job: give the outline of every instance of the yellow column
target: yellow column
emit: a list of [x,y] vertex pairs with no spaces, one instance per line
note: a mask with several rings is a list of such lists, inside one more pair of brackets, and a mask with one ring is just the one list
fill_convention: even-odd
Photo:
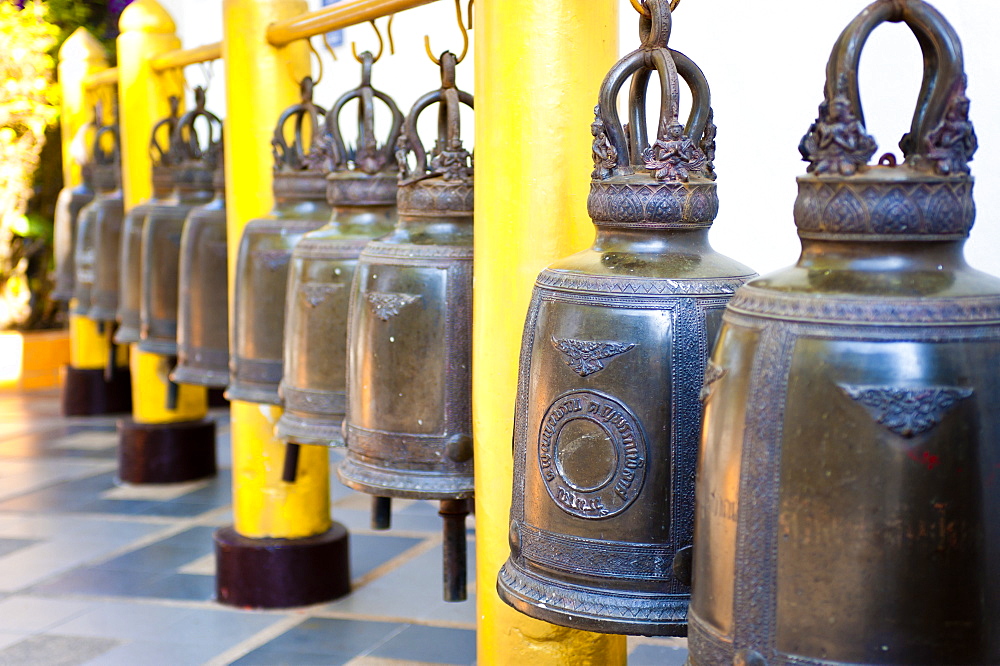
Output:
[[549,262],[589,246],[595,234],[585,207],[592,167],[589,131],[600,83],[617,58],[617,0],[478,0],[476,8],[476,216],[473,351],[473,408],[476,466],[476,531],[479,664],[521,664],[612,665],[625,663],[625,637],[594,634],[559,627],[528,618],[504,604],[495,592],[497,571],[509,555],[508,532],[512,477],[512,424],[522,329],[535,277]]
[[[84,80],[90,75],[107,69],[109,65],[106,51],[90,32],[81,27],[65,40],[59,51],[58,73],[62,96],[61,105],[61,123],[64,187],[74,187],[82,181],[80,165],[71,153],[73,140],[80,129],[93,119],[93,99],[84,86]],[[107,363],[110,341],[110,331],[101,334],[96,323],[84,317],[70,314],[70,365],[77,369],[103,369]]]
[[107,54],[104,48],[90,32],[81,27],[69,36],[60,48],[59,55],[58,73],[61,92],[61,125],[64,187],[71,188],[81,183],[82,177],[80,166],[71,153],[71,144],[80,128],[92,119],[93,110],[83,83],[88,76],[109,68]]
[[[176,27],[168,12],[155,0],[136,0],[123,11],[119,21],[120,34],[117,40],[119,65],[119,96],[123,191],[126,211],[152,195],[152,163],[149,151],[149,143],[154,123],[169,114],[169,95],[183,96],[183,72],[175,71],[159,74],[151,68],[151,58],[166,52],[180,48],[181,43],[175,33]],[[137,423],[152,424],[194,421],[205,417],[208,409],[207,392],[204,387],[181,385],[178,389],[177,409],[168,409],[166,397],[169,389],[167,358],[141,351],[133,344],[130,363],[132,372],[133,416]]]
[[[253,218],[265,216],[273,205],[271,140],[273,128],[282,110],[299,101],[299,87],[292,74],[302,76],[309,72],[308,49],[303,41],[278,49],[268,43],[265,35],[268,24],[301,14],[309,8],[304,0],[223,0],[224,24],[223,56],[227,66],[227,101],[226,136],[230,138],[225,151],[231,286],[242,229]],[[252,538],[300,538],[322,533],[330,528],[328,452],[324,447],[303,447],[300,454],[297,480],[292,484],[280,480],[285,446],[273,436],[273,428],[282,411],[277,407],[234,401],[231,406],[234,510],[234,527],[240,535]]]

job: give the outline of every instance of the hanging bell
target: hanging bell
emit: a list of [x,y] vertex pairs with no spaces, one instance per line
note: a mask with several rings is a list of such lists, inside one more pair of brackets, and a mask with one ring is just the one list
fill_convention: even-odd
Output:
[[[279,119],[272,144],[275,161],[273,180],[274,207],[268,217],[249,222],[244,229],[238,252],[234,289],[233,328],[231,333],[230,382],[225,394],[227,399],[264,404],[281,405],[278,389],[281,380],[287,276],[292,249],[304,234],[320,227],[330,219],[332,210],[326,201],[325,165],[329,159],[328,144],[316,130],[322,126],[320,118],[327,112],[312,102],[312,81],[307,78],[302,83],[302,103],[287,109]],[[295,135],[291,145],[285,140],[284,127],[289,118],[295,118]],[[310,137],[302,131],[306,126],[314,132]]]
[[[690,645],[691,664],[890,664],[979,665],[1000,663],[1000,487],[994,482],[1000,462],[1000,394],[996,361],[1000,352],[1000,280],[969,268],[962,251],[976,216],[968,164],[978,146],[969,113],[962,48],[953,27],[923,0],[878,0],[862,12],[840,36],[828,65],[824,102],[800,149],[810,167],[799,180],[795,216],[803,251],[796,266],[746,285],[731,300],[709,370],[709,391],[699,468]],[[860,53],[873,30],[883,22],[904,22],[923,50],[924,79],[910,131],[901,140],[903,164],[890,155],[869,166],[878,146],[865,127],[858,86]]]
[[135,206],[126,214],[122,229],[118,309],[116,315],[118,326],[113,340],[118,344],[130,344],[140,342],[140,312],[142,272],[141,252],[142,231],[147,215],[160,207],[170,205],[168,201],[175,187],[173,169],[170,163],[169,146],[178,121],[179,98],[173,95],[169,99],[171,114],[154,125],[150,142],[150,155],[152,159],[152,194],[151,198]]
[[[95,314],[101,316],[97,321],[102,323],[114,320],[105,318],[106,288],[113,274],[117,290],[117,244],[114,257],[108,252],[120,235],[121,222],[124,216],[117,125],[105,125],[97,129],[94,137],[92,178],[96,193],[94,199],[81,210],[76,246],[74,250],[75,278],[72,314],[93,318]],[[106,261],[114,266],[100,265]]]
[[[54,249],[56,269],[55,278],[55,285],[51,296],[53,300],[67,302],[72,298],[75,280],[75,267],[74,256],[81,209],[93,200],[94,194],[92,183],[92,165],[89,157],[83,157],[80,162],[82,182],[74,187],[66,187],[61,190],[57,199],[54,218]],[[78,133],[73,145],[82,145],[88,130],[93,129],[93,124],[87,123]]]
[[[616,64],[603,82],[592,128],[594,163],[588,207],[598,234],[594,246],[547,268],[537,279],[525,326],[515,420],[513,496],[509,536],[511,555],[500,571],[497,586],[500,598],[521,612],[555,624],[605,633],[683,636],[686,632],[694,506],[694,474],[701,420],[701,396],[708,350],[719,330],[723,309],[737,288],[754,275],[751,269],[713,251],[707,237],[719,206],[714,173],[715,133],[709,87],[702,72],[689,58],[667,46],[672,26],[668,0],[647,0],[650,16],[640,19],[641,47]],[[657,76],[662,90],[655,142],[647,144],[646,91],[651,73]],[[679,124],[679,85],[682,78],[691,89],[692,107],[686,126]],[[616,107],[620,89],[631,78],[628,127],[623,129]]]
[[[140,339],[138,346],[141,351],[171,357],[177,354],[177,326],[180,244],[184,221],[193,208],[211,201],[214,193],[213,180],[221,149],[222,121],[205,108],[205,90],[199,87],[195,91],[196,107],[180,119],[172,137],[169,149],[174,172],[175,191],[169,200],[147,214],[143,227],[141,248]],[[207,127],[201,138],[196,124],[201,119]]]
[[228,273],[228,254],[224,171],[221,156],[218,156],[214,179],[215,195],[209,203],[193,209],[185,222],[182,234],[179,270],[179,288],[184,297],[179,300],[177,341],[179,361],[170,376],[171,381],[180,384],[200,385],[215,388],[224,388],[229,382]]
[[[354,279],[348,330],[348,401],[345,428],[348,450],[339,472],[341,481],[354,489],[381,497],[394,497],[441,500],[445,526],[445,600],[456,601],[465,599],[465,519],[473,492],[473,456],[471,432],[471,327],[473,236],[473,157],[463,148],[460,136],[460,104],[473,107],[473,96],[455,88],[455,54],[445,53],[441,58],[442,88],[421,97],[407,116],[396,151],[400,172],[397,200],[399,220],[394,233],[368,244],[358,261]],[[419,114],[437,102],[439,135],[429,158],[416,131]]]
[[[289,272],[285,321],[283,377],[279,390],[285,408],[276,429],[278,437],[294,443],[343,446],[341,428],[346,408],[346,356],[348,309],[351,283],[358,257],[368,241],[391,231],[396,222],[396,196],[398,169],[393,153],[404,119],[391,97],[371,87],[372,53],[362,53],[362,85],[339,98],[326,117],[326,138],[330,143],[329,152],[327,199],[334,212],[328,225],[304,235],[294,248]],[[360,105],[357,148],[346,149],[340,130],[340,115],[348,102],[357,99]],[[393,115],[387,143],[379,147],[374,134],[374,100],[381,100]]]

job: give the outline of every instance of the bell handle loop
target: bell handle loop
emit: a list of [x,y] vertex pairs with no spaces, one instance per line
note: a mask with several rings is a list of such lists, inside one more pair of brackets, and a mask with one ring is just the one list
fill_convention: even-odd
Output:
[[359,99],[359,146],[364,145],[366,140],[375,142],[374,121],[374,100],[378,99],[384,103],[392,115],[392,119],[387,141],[378,152],[381,161],[391,161],[392,152],[404,121],[404,116],[393,99],[388,94],[371,87],[371,66],[374,62],[373,54],[366,52],[362,54],[362,84],[338,98],[326,116],[326,127],[334,152],[334,170],[346,168],[348,152],[340,127],[339,118],[346,104],[355,99]]
[[[120,138],[117,125],[106,125],[98,128],[95,132],[93,143],[93,151],[94,163],[100,165],[106,165],[117,164],[120,160]],[[106,134],[111,134],[113,141],[113,146],[110,151],[105,151],[101,146],[103,138]]]
[[[283,163],[293,169],[302,168],[307,152],[302,144],[303,139],[301,128],[305,116],[309,116],[313,131],[313,141],[315,142],[320,133],[320,123],[319,118],[324,117],[327,113],[321,108],[309,102],[295,105],[285,110],[279,118],[271,141],[275,151],[276,168]],[[289,146],[284,134],[284,129],[288,121],[295,116],[295,140],[293,146]]]
[[[175,128],[172,144],[182,150],[183,154],[179,155],[179,162],[187,159],[198,160],[209,154],[211,148],[221,142],[222,121],[214,114],[205,108],[205,89],[199,86],[195,88],[196,107],[183,115]],[[206,146],[206,150],[202,151],[197,131],[194,124],[198,118],[205,118],[208,122],[208,134]]]
[[[704,74],[698,65],[681,52],[670,49],[670,54],[674,61],[679,75],[689,87],[692,97],[692,105],[685,127],[685,134],[697,143],[704,135],[711,110],[711,98],[710,87]],[[630,123],[629,144],[632,155],[640,155],[649,146],[646,123],[646,96],[648,81],[652,70],[644,67],[635,73],[632,79],[629,101]]]
[[[417,122],[421,114],[433,104],[438,103],[447,106],[447,90],[454,90],[459,104],[463,104],[474,109],[474,97],[469,93],[455,88],[450,89],[441,89],[427,93],[417,100],[407,116],[404,125],[402,135],[407,147],[414,152],[416,167],[416,173],[406,181],[409,182],[418,180],[428,173],[428,168],[426,151],[417,131]],[[444,134],[440,134],[442,130],[442,116],[439,112],[439,140],[443,139],[447,140],[447,127]],[[458,115],[458,106],[453,103],[453,114]],[[449,116],[445,115],[443,122],[447,125]]]
[[[169,141],[173,134],[179,120],[179,114],[180,98],[175,95],[171,95],[168,99],[170,110],[169,115],[156,123],[152,129],[149,148],[149,155],[153,164],[163,164],[169,152]],[[158,134],[163,127],[167,128],[167,146],[162,146],[159,141]]]
[[[617,111],[617,98],[626,80],[645,69],[650,73],[654,69],[658,72],[661,86],[661,108],[658,129],[659,138],[666,136],[666,130],[672,124],[677,122],[679,101],[678,82],[678,70],[671,55],[666,48],[650,50],[641,49],[629,54],[610,71],[601,87],[597,112],[609,140],[617,155],[616,175],[626,175],[634,172],[633,167],[643,167],[642,151],[628,152],[629,145]],[[638,107],[643,105],[630,103],[630,110],[644,119],[641,125],[645,127],[645,111],[639,112]],[[645,97],[644,89],[640,97],[644,103]],[[637,89],[633,87],[632,95],[638,93]],[[631,128],[633,136],[635,136],[635,128]]]
[[928,148],[928,135],[943,122],[956,87],[965,86],[964,59],[960,41],[954,29],[938,11],[922,0],[879,0],[863,11],[845,30],[833,51],[827,68],[826,101],[831,102],[838,97],[846,97],[852,111],[863,127],[864,116],[860,98],[858,74],[862,50],[873,30],[884,22],[904,22],[915,35],[922,50],[924,62],[924,77],[910,131],[901,144],[907,160],[920,159]]

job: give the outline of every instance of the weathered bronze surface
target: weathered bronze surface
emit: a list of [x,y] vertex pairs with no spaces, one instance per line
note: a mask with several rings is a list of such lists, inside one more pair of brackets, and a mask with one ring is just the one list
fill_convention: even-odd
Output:
[[153,197],[134,207],[126,214],[122,230],[118,308],[117,313],[118,326],[113,340],[118,344],[138,343],[140,339],[140,309],[142,276],[141,249],[142,233],[146,217],[161,206],[166,206],[175,187],[174,171],[171,165],[169,145],[178,121],[179,97],[170,97],[171,114],[154,125],[150,143],[150,153],[153,161],[152,172]]
[[[314,131],[307,137],[303,128],[318,129],[325,111],[311,101],[311,81],[307,79],[303,84],[303,103],[289,108],[280,117],[272,144],[275,160],[273,187],[275,206],[267,218],[253,220],[246,225],[240,242],[235,277],[230,362],[230,382],[225,395],[230,400],[281,405],[278,389],[281,380],[287,281],[292,249],[303,235],[320,227],[331,219],[332,210],[326,201],[327,186],[324,169],[330,156],[322,147],[320,132]],[[283,132],[287,119],[296,118],[294,138],[289,145]]]
[[[170,161],[173,165],[175,189],[170,199],[148,213],[143,226],[141,246],[140,340],[139,347],[142,351],[168,356],[177,356],[177,331],[180,243],[184,222],[193,208],[211,201],[214,192],[213,181],[216,168],[221,165],[222,135],[222,120],[206,110],[204,89],[196,88],[196,107],[184,115],[178,123],[170,144]],[[196,124],[203,121],[208,129],[201,138]]]
[[[700,666],[723,664],[1000,664],[1000,492],[994,478],[1000,465],[1000,391],[996,362],[1000,351],[1000,280],[969,268],[962,251],[975,216],[969,163],[978,144],[969,117],[962,49],[955,31],[937,11],[921,0],[878,0],[858,16],[837,42],[828,67],[825,100],[801,147],[810,174],[799,178],[795,217],[803,250],[797,266],[749,283],[730,302],[705,384],[708,397],[699,472],[690,645],[691,662]],[[860,53],[873,28],[884,22],[904,22],[915,34],[924,54],[924,80],[912,126],[900,144],[906,163],[887,158],[869,167],[877,145],[866,132],[857,84]]]
[[[325,149],[328,174],[327,200],[334,210],[329,224],[304,236],[293,250],[288,280],[285,320],[283,376],[279,391],[285,407],[276,429],[278,436],[294,443],[344,446],[341,429],[346,407],[346,356],[348,309],[351,284],[359,254],[370,240],[390,232],[396,223],[396,197],[398,168],[393,153],[404,119],[391,97],[371,87],[372,54],[362,53],[362,84],[339,98],[326,116]],[[358,147],[349,152],[341,136],[340,115],[348,103],[356,99],[361,106],[357,121]],[[382,100],[393,117],[387,141],[379,146],[374,133],[374,100]]]
[[[359,258],[352,288],[348,336],[348,409],[345,425],[348,452],[338,474],[344,484],[375,496],[438,499],[450,502],[441,508],[446,516],[446,562],[462,563],[458,548],[464,549],[465,500],[473,496],[473,457],[471,431],[471,328],[473,233],[473,174],[471,154],[462,147],[459,116],[462,103],[472,108],[473,96],[454,87],[455,55],[447,52],[441,58],[442,88],[422,96],[408,114],[396,150],[400,173],[397,201],[399,220],[394,232],[367,245]],[[417,133],[417,121],[422,111],[438,103],[438,137],[429,157]],[[446,601],[465,600],[464,566],[445,569]]]
[[179,300],[177,339],[178,362],[170,377],[174,383],[200,385],[216,388],[224,388],[229,382],[228,271],[228,253],[224,173],[220,163],[215,175],[215,196],[209,203],[192,210],[185,222],[182,234],[179,270],[179,288],[184,297]]
[[[593,130],[595,163],[588,206],[597,231],[596,245],[547,268],[538,278],[525,325],[515,421],[514,484],[509,540],[512,554],[498,575],[499,596],[519,611],[548,622],[600,632],[683,636],[686,630],[694,508],[694,475],[701,420],[701,394],[708,351],[718,332],[724,307],[737,288],[754,275],[751,269],[713,251],[707,236],[719,206],[714,173],[715,135],[709,88],[702,71],[684,55],[667,47],[672,21],[667,0],[648,0],[651,17],[640,19],[641,47],[618,63],[602,83]],[[663,90],[654,144],[647,145],[646,88],[651,74],[656,74]],[[686,127],[679,122],[679,80],[689,85],[694,103]],[[628,132],[622,127],[616,107],[620,89],[631,78]]]
[[[74,253],[74,263],[75,277],[73,291],[73,314],[91,317],[104,314],[104,309],[99,306],[104,302],[106,294],[104,290],[112,276],[117,289],[117,256],[111,257],[106,250],[118,238],[124,213],[121,186],[121,175],[117,125],[107,125],[98,128],[95,133],[93,148],[92,182],[96,192],[92,201],[81,209]],[[96,289],[98,276],[101,278],[100,289]],[[109,320],[103,317],[98,321],[113,321],[113,317]],[[94,300],[98,296],[102,297],[100,302]],[[102,265],[105,260],[112,266]]]
[[73,295],[75,279],[75,267],[74,256],[81,209],[93,200],[94,194],[92,186],[91,164],[86,163],[82,165],[83,181],[75,187],[66,187],[61,190],[57,200],[54,219],[54,249],[56,269],[55,276],[55,286],[51,296],[55,301],[69,301]]

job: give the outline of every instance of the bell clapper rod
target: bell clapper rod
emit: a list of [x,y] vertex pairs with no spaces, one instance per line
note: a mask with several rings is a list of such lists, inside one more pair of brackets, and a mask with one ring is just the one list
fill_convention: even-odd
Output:
[[371,524],[371,528],[375,530],[388,530],[391,526],[391,505],[392,501],[390,497],[385,497],[377,496],[372,498]]
[[298,465],[300,450],[300,445],[289,441],[286,445],[283,465],[282,480],[288,483],[293,483],[297,480]]
[[469,512],[468,500],[442,500],[439,511],[444,523],[443,530],[443,580],[444,586],[443,595],[446,602],[466,601],[467,597],[467,547],[465,522]]
[[[172,380],[167,379],[166,405],[166,409],[170,411],[176,410],[178,403],[180,386]],[[172,369],[176,367],[177,363],[177,356],[171,356],[167,358],[167,365]]]
[[267,32],[267,40],[272,46],[281,47],[298,40],[341,29],[416,7],[436,2],[438,0],[355,0],[337,4],[319,10],[305,13],[292,19],[276,22],[269,26]]
[[118,327],[117,323],[112,323],[110,326],[111,330],[109,338],[108,354],[104,371],[104,378],[106,382],[111,382],[113,377],[116,364],[117,350],[117,346],[113,341],[115,333]]
[[162,72],[173,69],[183,68],[189,65],[214,61],[222,58],[222,42],[218,42],[189,49],[180,49],[166,52],[152,59],[151,64],[153,71]]

